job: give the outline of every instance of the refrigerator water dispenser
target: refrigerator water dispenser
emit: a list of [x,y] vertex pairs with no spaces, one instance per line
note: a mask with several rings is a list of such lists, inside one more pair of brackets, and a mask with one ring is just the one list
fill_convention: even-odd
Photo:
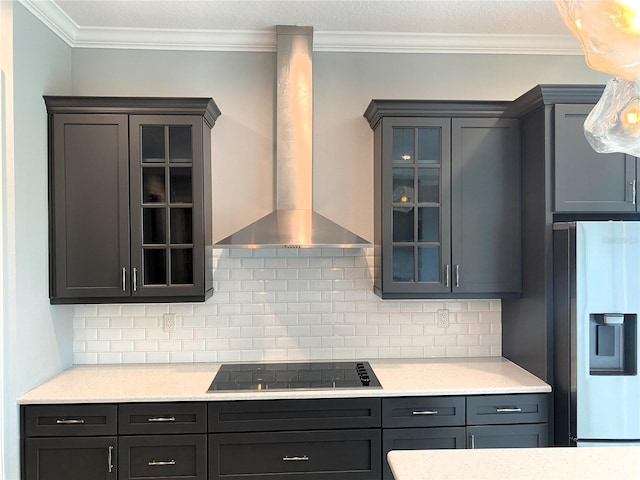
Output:
[[590,351],[589,359],[591,375],[636,375],[637,371],[637,314],[602,313],[600,314],[591,314],[589,325]]

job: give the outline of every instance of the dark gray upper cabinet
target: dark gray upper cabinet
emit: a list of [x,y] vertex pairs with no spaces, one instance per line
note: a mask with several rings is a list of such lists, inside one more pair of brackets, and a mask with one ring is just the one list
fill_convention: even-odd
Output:
[[518,295],[521,287],[520,252],[520,165],[518,120],[504,116],[506,104],[502,102],[450,102],[373,100],[364,114],[374,131],[374,242],[377,249],[374,289],[383,298],[438,298],[449,296],[460,298],[492,298]]
[[637,212],[637,158],[621,153],[600,154],[593,149],[585,138],[583,125],[594,104],[556,104],[554,108],[555,160],[555,212]]
[[91,303],[175,301],[203,301],[212,294],[210,131],[220,113],[213,100],[203,98],[46,97],[49,117],[50,247],[50,303]]
[[552,231],[554,220],[570,221],[591,219],[598,220],[618,219],[639,220],[632,195],[633,183],[637,176],[636,159],[622,154],[598,154],[589,145],[583,133],[583,122],[593,106],[600,98],[604,87],[600,85],[538,85],[511,103],[509,114],[520,118],[522,163],[523,284],[522,299],[511,299],[502,301],[502,347],[503,355],[546,381],[553,381],[553,254]]

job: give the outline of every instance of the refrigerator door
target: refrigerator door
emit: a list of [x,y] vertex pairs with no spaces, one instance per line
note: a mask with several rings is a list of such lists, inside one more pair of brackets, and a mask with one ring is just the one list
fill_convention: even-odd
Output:
[[639,329],[637,323],[640,310],[640,222],[576,222],[576,278],[575,317],[576,363],[575,378],[576,422],[577,432],[572,432],[579,440],[640,440],[640,379],[637,374],[638,362]]

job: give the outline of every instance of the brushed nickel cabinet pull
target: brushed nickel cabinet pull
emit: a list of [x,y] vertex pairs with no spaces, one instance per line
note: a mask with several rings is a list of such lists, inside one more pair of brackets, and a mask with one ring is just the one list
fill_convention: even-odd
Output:
[[172,460],[165,461],[161,461],[153,460],[148,462],[149,467],[150,466],[169,466],[176,465],[176,461],[172,459]]
[[175,422],[176,420],[176,418],[172,416],[170,417],[154,417],[148,418],[148,422]]
[[438,415],[438,411],[436,410],[423,410],[419,411],[412,411],[412,415]]
[[136,292],[137,290],[137,268],[134,267],[133,270],[133,291]]
[[522,412],[522,409],[518,407],[496,407],[496,412],[499,413],[517,413]]
[[475,449],[475,436],[476,435],[472,434],[470,436],[470,443],[471,443],[470,447],[471,449]]
[[632,183],[632,202],[635,206],[637,200],[636,198],[637,194],[636,187],[636,180],[634,180],[630,183]]
[[309,461],[309,457],[305,455],[301,456],[285,456],[281,459],[284,461]]
[[122,291],[126,291],[126,267],[122,267]]
[[73,425],[82,424],[86,423],[84,419],[57,419],[55,424],[69,425]]
[[450,267],[451,266],[447,265],[445,267],[445,285],[448,289],[450,282]]
[[459,265],[456,264],[454,268],[455,278],[455,286],[457,289],[460,285],[460,284]]
[[112,473],[113,467],[114,469],[113,460],[113,451],[114,447],[113,446],[109,446],[108,449],[108,473]]

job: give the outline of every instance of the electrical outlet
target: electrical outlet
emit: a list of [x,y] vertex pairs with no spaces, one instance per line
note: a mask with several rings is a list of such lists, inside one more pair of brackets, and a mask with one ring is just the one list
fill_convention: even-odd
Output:
[[438,309],[437,312],[437,326],[440,328],[448,328],[449,326],[449,311],[446,309]]
[[175,313],[165,313],[163,316],[163,328],[164,332],[168,333],[175,332],[176,324],[176,318]]

